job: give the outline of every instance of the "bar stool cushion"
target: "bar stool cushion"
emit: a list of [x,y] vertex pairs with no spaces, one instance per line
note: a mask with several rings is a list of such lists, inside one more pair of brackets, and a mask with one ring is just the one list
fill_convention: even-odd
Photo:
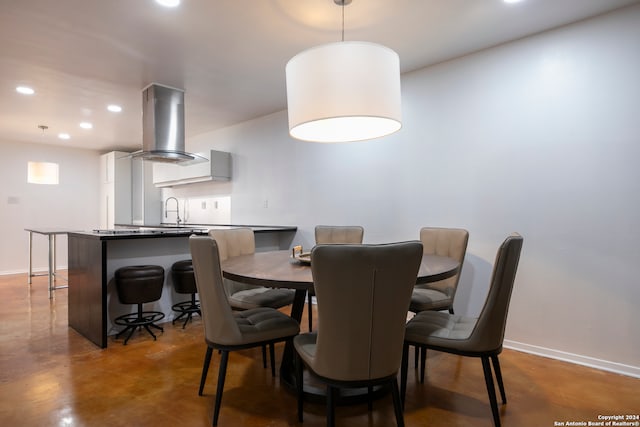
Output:
[[137,304],[137,312],[122,315],[114,319],[114,323],[126,327],[116,335],[117,339],[123,334],[129,332],[124,341],[124,346],[138,328],[144,328],[156,341],[156,335],[151,331],[150,327],[163,331],[162,327],[154,323],[164,318],[164,313],[157,311],[143,311],[143,304],[159,300],[161,297],[164,284],[164,268],[156,265],[139,265],[119,268],[115,273],[115,278],[119,301],[123,304]]
[[197,289],[192,261],[191,259],[175,262],[171,267],[174,289],[177,294],[190,294],[190,300],[179,302],[173,305],[171,309],[181,314],[173,319],[172,324],[185,317],[182,327],[185,328],[187,323],[191,320],[194,313],[201,315],[200,303],[196,298]]
[[175,262],[172,266],[172,274],[174,289],[177,293],[186,294],[190,294],[197,293],[197,290],[192,262],[191,260],[182,260]]
[[162,290],[164,282],[164,270],[162,266],[148,265],[142,265],[138,266],[129,266],[120,268],[115,272],[115,276],[119,299],[122,304],[135,304],[151,302],[155,301],[161,298]]
[[186,260],[183,260],[175,262],[172,266],[172,270],[177,271],[186,271],[193,272],[193,267],[191,258]]

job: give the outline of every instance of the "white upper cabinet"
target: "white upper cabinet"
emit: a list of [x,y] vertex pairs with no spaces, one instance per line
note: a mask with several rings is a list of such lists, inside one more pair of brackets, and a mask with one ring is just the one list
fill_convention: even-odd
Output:
[[223,152],[214,150],[209,150],[211,152],[200,154],[209,159],[206,162],[184,165],[165,163],[153,163],[153,182],[156,187],[169,187],[207,181],[229,181],[231,178],[231,154],[227,152]]

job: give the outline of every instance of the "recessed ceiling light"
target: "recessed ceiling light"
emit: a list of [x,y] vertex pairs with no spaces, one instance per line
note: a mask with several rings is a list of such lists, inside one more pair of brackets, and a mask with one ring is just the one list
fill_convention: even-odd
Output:
[[503,0],[503,2],[510,4],[517,3],[521,2],[523,0]]
[[30,88],[32,87],[22,86],[18,86],[17,88],[16,86],[16,91],[19,93],[27,95],[31,95],[35,93],[34,89]]
[[180,4],[180,0],[156,0],[157,3],[163,6],[168,7],[175,7],[179,5]]
[[66,140],[70,139],[70,135],[67,133],[59,133],[58,136],[58,138],[65,140]]
[[92,123],[88,122],[82,122],[78,125],[82,128],[85,129],[92,129],[93,127]]
[[118,105],[112,104],[107,106],[108,111],[113,112],[120,112],[122,111],[122,107]]

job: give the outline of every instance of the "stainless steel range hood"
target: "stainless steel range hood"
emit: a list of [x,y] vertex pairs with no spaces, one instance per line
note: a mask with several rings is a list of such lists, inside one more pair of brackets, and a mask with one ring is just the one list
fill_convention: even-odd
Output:
[[170,163],[176,163],[182,165],[197,163],[208,160],[200,155],[185,152],[184,90],[153,83],[143,89],[143,150],[132,153],[130,157],[150,161]]

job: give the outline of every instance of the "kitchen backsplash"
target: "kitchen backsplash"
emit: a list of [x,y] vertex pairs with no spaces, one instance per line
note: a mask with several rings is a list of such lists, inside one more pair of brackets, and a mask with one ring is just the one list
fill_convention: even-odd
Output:
[[[231,200],[230,196],[218,196],[216,197],[190,198],[178,198],[180,210],[180,217],[183,223],[198,224],[231,224]],[[175,200],[170,200],[166,206],[166,198],[163,204],[162,223],[176,223]],[[168,211],[165,218],[165,205]]]

